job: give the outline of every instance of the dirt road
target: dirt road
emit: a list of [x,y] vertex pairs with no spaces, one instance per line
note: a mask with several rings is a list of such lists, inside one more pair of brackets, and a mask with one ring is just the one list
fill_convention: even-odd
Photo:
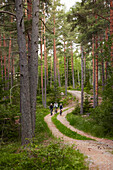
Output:
[[[48,126],[52,132],[53,135],[58,138],[62,138],[63,139],[65,143],[71,144],[75,144],[76,145],[76,149],[80,149],[78,150],[89,158],[87,160],[89,163],[89,169],[92,170],[97,170],[95,169],[104,170],[113,170],[113,154],[110,153],[113,151],[113,141],[110,140],[97,138],[87,134],[79,130],[72,127],[66,119],[67,118],[65,118],[68,113],[71,113],[74,108],[74,107],[65,111],[64,111],[62,116],[58,115],[57,119],[63,124],[69,128],[73,131],[74,131],[80,134],[91,138],[96,140],[97,141],[87,140],[89,141],[77,140],[73,139],[66,136],[61,133],[52,122],[50,114],[45,117],[45,121],[47,122]],[[77,91],[70,91],[71,93],[79,99],[80,99],[80,97],[81,93]]]

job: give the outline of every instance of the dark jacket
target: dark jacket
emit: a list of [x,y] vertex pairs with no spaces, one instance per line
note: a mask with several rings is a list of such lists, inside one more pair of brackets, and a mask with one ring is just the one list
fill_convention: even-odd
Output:
[[53,105],[50,105],[49,109],[50,107],[50,110],[53,110]]

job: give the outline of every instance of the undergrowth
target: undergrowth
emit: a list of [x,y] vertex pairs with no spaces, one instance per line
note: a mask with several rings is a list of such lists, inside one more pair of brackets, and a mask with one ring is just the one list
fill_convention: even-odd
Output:
[[36,170],[38,169],[43,170],[64,170],[69,169],[71,170],[88,169],[85,162],[85,157],[73,146],[71,147],[67,145],[64,145],[62,141],[54,138],[47,125],[44,121],[44,117],[50,112],[49,109],[45,109],[40,105],[38,104],[36,116],[36,126],[35,137],[33,141],[33,142],[26,146],[21,146],[20,142],[10,143],[5,143],[1,145],[0,150],[0,165],[1,165],[0,169],[3,170],[11,170],[9,169],[18,170],[22,170],[20,169],[29,170],[27,169]]

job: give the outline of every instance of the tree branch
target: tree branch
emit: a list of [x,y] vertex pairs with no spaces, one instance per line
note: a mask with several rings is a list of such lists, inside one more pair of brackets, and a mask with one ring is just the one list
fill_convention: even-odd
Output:
[[109,19],[102,16],[98,14],[94,14],[96,15],[110,22],[110,20]]
[[6,11],[1,11],[0,9],[0,13],[4,13],[14,16],[16,19],[16,15],[13,13]]
[[13,4],[7,4],[0,7],[0,9],[4,8],[8,6],[14,5],[16,4],[11,3]]
[[49,32],[52,34],[55,34],[51,31],[50,31],[44,22],[40,17],[39,20],[41,20],[41,21]]

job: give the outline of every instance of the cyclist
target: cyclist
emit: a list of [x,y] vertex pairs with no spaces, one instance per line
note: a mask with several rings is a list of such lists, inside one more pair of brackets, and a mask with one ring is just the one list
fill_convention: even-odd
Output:
[[49,109],[50,107],[51,115],[54,113],[52,113],[53,111],[53,104],[51,102]]
[[59,107],[60,109],[60,115],[62,115],[62,108],[63,110],[62,102]]
[[58,103],[55,102],[54,104],[55,112],[56,113],[57,113]]

